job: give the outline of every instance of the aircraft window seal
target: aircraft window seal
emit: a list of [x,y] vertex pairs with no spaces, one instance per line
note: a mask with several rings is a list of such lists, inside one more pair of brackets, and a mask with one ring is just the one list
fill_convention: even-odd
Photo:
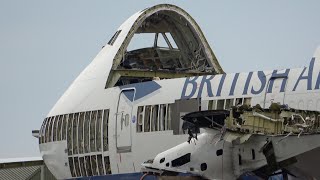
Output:
[[190,162],[191,157],[191,153],[188,153],[184,155],[178,158],[177,158],[172,161],[171,162],[172,167],[178,167]]
[[109,125],[108,122],[109,110],[107,109],[105,109],[103,113],[103,149],[104,151],[108,151],[108,129]]
[[108,44],[112,46],[116,40],[118,36],[121,32],[123,30],[119,30],[115,32],[115,33],[109,41]]
[[206,163],[202,163],[200,166],[201,171],[203,171],[207,170],[207,164]]
[[223,155],[223,149],[220,149],[216,151],[216,155],[219,156]]

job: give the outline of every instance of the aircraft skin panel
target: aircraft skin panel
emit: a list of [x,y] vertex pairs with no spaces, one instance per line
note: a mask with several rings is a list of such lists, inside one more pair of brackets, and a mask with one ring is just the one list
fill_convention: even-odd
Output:
[[65,141],[55,141],[57,142],[52,142],[44,144],[40,144],[39,148],[44,161],[51,173],[54,174],[57,179],[63,179],[66,177],[71,177],[71,174],[67,165],[68,165],[68,154],[65,153],[65,149],[67,148],[67,142]]
[[[92,156],[101,155],[110,157],[110,166],[112,174],[135,172],[140,171],[142,161],[155,157],[158,153],[173,147],[182,142],[186,141],[186,134],[175,134],[172,129],[168,130],[148,132],[137,132],[137,114],[139,106],[169,104],[173,104],[179,101],[193,99],[199,99],[202,111],[208,109],[209,101],[242,98],[249,98],[251,106],[258,104],[268,107],[273,102],[278,102],[286,104],[290,107],[300,109],[320,111],[320,47],[315,53],[309,64],[302,68],[222,74],[171,79],[157,80],[134,84],[130,84],[118,87],[106,88],[106,84],[119,53],[121,48],[128,37],[131,38],[130,34],[133,27],[136,22],[147,9],[133,15],[122,24],[116,32],[120,32],[112,45],[106,44],[93,60],[80,74],[56,103],[48,114],[47,117],[73,113],[97,111],[98,110],[108,110],[108,149],[94,152],[80,153],[75,153],[75,155],[68,155],[68,145],[66,140],[44,143],[40,144],[40,150],[44,160],[51,172],[59,179],[70,178],[72,175],[69,166],[68,158],[78,156]],[[132,115],[129,120],[130,126],[125,130],[130,131],[132,135],[125,134],[121,137],[131,137],[131,152],[120,153],[117,147],[117,140],[118,136],[117,131],[116,117],[121,111],[117,111],[117,107],[121,91],[127,88],[131,88],[135,89],[135,98],[132,104]],[[228,177],[223,173],[219,171],[219,177]],[[123,101],[130,101],[123,94]],[[151,15],[155,10],[148,10]],[[231,159],[225,158],[226,163]],[[220,167],[223,169],[231,167]],[[164,11],[167,7],[162,7]]]

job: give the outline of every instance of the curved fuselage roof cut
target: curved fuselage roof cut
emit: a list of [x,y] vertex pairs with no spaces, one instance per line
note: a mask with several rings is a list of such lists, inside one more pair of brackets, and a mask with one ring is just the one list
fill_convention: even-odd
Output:
[[[107,87],[113,87],[114,84],[111,85],[107,83],[118,76],[120,76],[112,72],[117,69],[130,42],[135,33],[150,32],[162,33],[174,29],[179,30],[179,32],[174,32],[176,39],[180,39],[180,42],[175,40],[178,46],[185,46],[189,42],[182,43],[184,39],[193,38],[198,45],[192,45],[193,47],[197,46],[201,47],[202,53],[206,61],[207,66],[211,68],[211,74],[219,74],[224,73],[218,61],[205,38],[200,28],[191,16],[186,12],[177,6],[166,4],[161,4],[143,10],[136,13],[126,20],[118,29],[114,37],[107,43],[93,60],[81,73],[62,96],[50,112],[49,117],[57,114],[73,112],[78,105],[85,101],[85,99],[90,97],[91,94],[100,93]],[[151,25],[155,18],[151,19],[154,16],[159,16],[163,18],[160,23],[158,22],[159,27],[155,26],[158,24]],[[190,54],[194,50],[189,47],[182,47],[180,51],[186,51]],[[163,25],[162,21],[166,21],[165,25]],[[151,24],[150,28],[147,24]],[[190,39],[189,44],[191,44],[191,39]],[[186,30],[182,28],[187,27]],[[185,58],[189,60],[191,58]]]

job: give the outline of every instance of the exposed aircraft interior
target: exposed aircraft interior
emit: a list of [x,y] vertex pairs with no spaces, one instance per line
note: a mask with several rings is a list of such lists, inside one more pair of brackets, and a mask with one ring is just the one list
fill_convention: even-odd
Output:
[[[159,11],[144,18],[140,18],[138,22],[134,24],[131,29],[133,33],[129,34],[123,44],[119,51],[112,68],[111,74],[108,79],[106,87],[120,86],[128,84],[161,79],[167,79],[194,76],[210,74],[219,74],[223,72],[216,58],[204,37],[200,29],[196,24],[193,19],[189,19],[173,11],[167,11]],[[110,40],[108,44],[113,45],[122,30],[118,30]]]

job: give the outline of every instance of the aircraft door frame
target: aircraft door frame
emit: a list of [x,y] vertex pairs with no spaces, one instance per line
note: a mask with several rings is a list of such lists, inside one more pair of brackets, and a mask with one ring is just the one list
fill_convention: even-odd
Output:
[[[116,122],[115,124],[116,126],[115,130],[116,132],[116,148],[118,153],[122,153],[131,152],[132,142],[132,123],[131,123],[133,107],[134,99],[135,99],[136,89],[134,88],[125,88],[126,89],[122,89],[119,95],[117,103]],[[129,92],[129,97],[124,93]]]

